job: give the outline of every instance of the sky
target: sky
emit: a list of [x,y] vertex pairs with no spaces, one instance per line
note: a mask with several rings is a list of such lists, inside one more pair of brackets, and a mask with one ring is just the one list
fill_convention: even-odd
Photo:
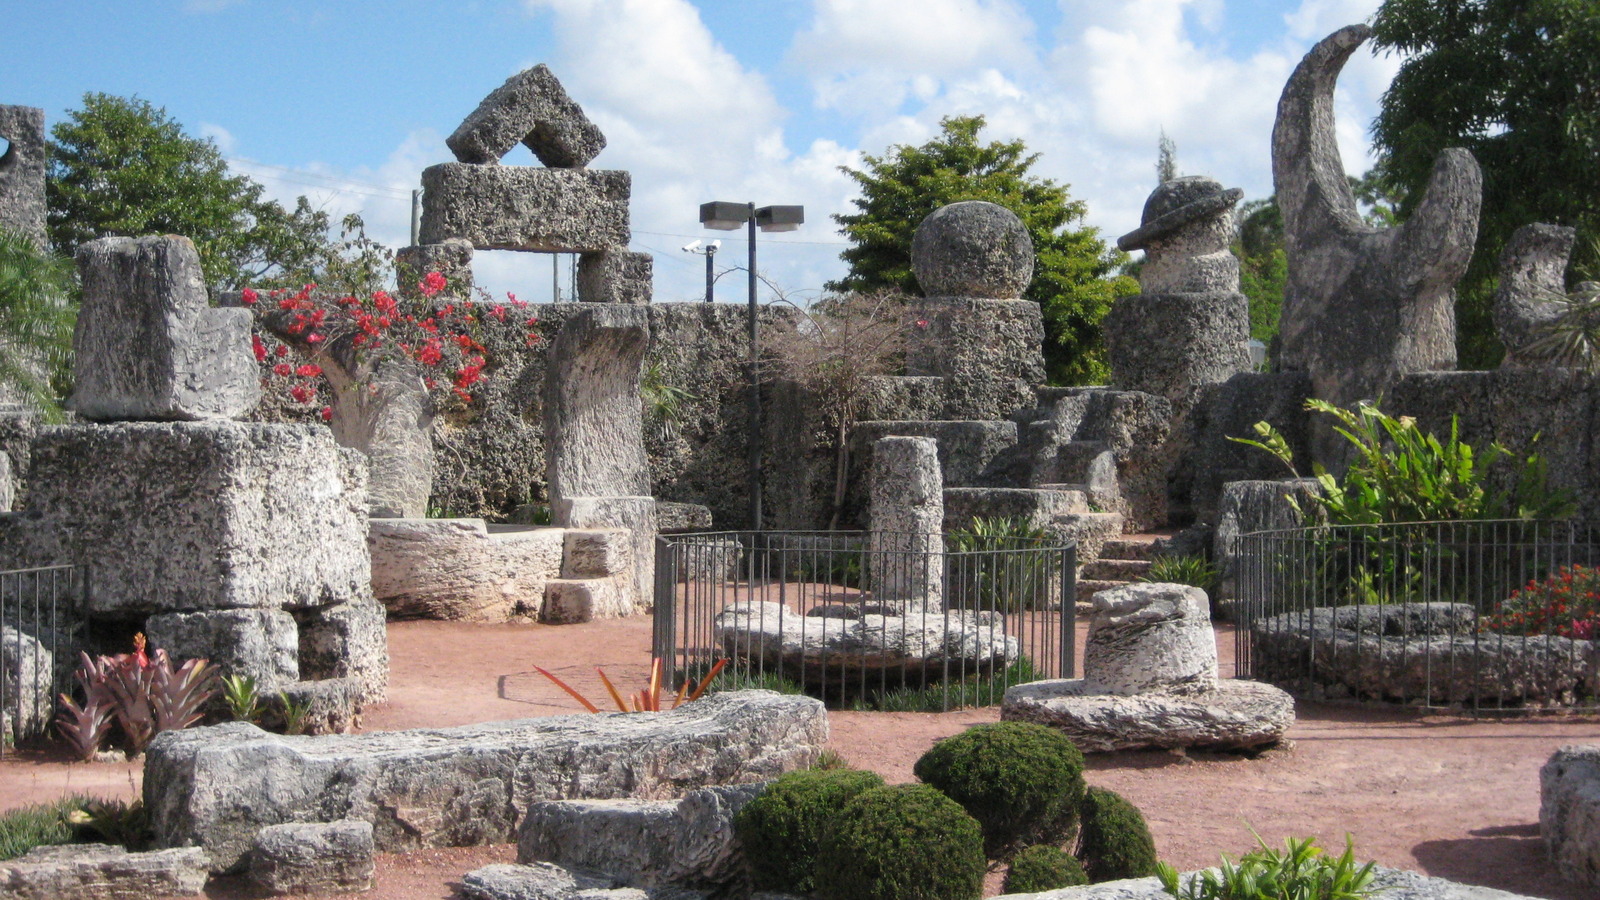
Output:
[[[1271,194],[1269,141],[1277,99],[1292,68],[1315,42],[1340,27],[1370,18],[1380,0],[397,0],[88,0],[72,3],[23,0],[8,12],[8,48],[0,57],[0,103],[43,107],[49,124],[62,120],[89,91],[141,96],[220,148],[234,170],[252,176],[286,205],[302,194],[337,219],[360,212],[371,236],[395,248],[409,244],[411,196],[425,167],[454,159],[443,140],[489,91],[520,70],[545,62],[609,140],[591,167],[632,171],[632,249],[654,254],[656,302],[700,299],[704,292],[704,260],[680,249],[694,239],[724,241],[718,270],[745,260],[743,232],[708,232],[698,224],[698,204],[709,200],[804,205],[807,223],[797,232],[760,236],[759,269],[788,296],[803,301],[845,270],[837,255],[847,245],[830,216],[853,211],[854,183],[841,171],[900,144],[919,145],[936,135],[943,116],[984,114],[988,140],[1022,139],[1038,157],[1033,173],[1064,183],[1108,242],[1138,226],[1143,202],[1154,187],[1158,140],[1163,131],[1176,145],[1180,173],[1212,176],[1252,198]],[[1362,50],[1348,63],[1335,102],[1345,168],[1357,175],[1370,165],[1368,127],[1400,60]],[[570,290],[571,258],[498,251],[475,257],[477,280],[494,292],[542,302]],[[745,279],[736,274],[718,281],[719,301],[744,301]],[[505,164],[537,165],[520,146]]]

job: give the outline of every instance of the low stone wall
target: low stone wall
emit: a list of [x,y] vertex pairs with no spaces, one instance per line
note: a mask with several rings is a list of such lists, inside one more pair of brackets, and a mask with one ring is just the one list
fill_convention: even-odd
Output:
[[351,818],[372,823],[376,847],[382,851],[504,842],[514,839],[516,822],[532,801],[560,799],[671,798],[705,786],[765,780],[816,761],[829,731],[822,703],[810,698],[753,691],[714,695],[672,711],[653,714],[579,715],[497,722],[452,728],[288,738],[241,723],[163,733],[147,751],[143,796],[158,847],[200,846],[208,853],[214,873],[239,868],[261,827],[291,822],[328,822]]

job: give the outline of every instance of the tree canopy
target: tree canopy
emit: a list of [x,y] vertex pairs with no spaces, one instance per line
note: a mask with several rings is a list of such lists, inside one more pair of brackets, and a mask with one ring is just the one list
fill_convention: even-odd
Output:
[[943,118],[939,135],[921,146],[897,145],[881,156],[865,156],[863,169],[842,168],[862,189],[856,212],[833,217],[853,244],[840,255],[850,266],[846,277],[827,286],[834,291],[872,292],[887,289],[920,294],[911,266],[910,249],[915,229],[928,214],[949,203],[972,200],[989,201],[1008,208],[1022,220],[1033,240],[1036,257],[1035,276],[1024,297],[1041,304],[1046,333],[1044,349],[1048,378],[1056,384],[1103,383],[1108,371],[1100,324],[1115,297],[1139,291],[1134,279],[1114,274],[1126,256],[1106,245],[1095,228],[1079,225],[1086,209],[1082,202],[1071,199],[1067,186],[1029,174],[1039,155],[1028,153],[1023,141],[981,143],[979,134],[986,123],[982,115]]
[[1385,0],[1372,22],[1378,47],[1407,57],[1385,95],[1371,132],[1380,155],[1379,178],[1401,199],[1398,214],[1405,218],[1419,200],[1438,152],[1454,145],[1471,150],[1484,171],[1484,204],[1474,258],[1458,292],[1458,351],[1463,368],[1493,366],[1503,353],[1488,317],[1499,254],[1513,231],[1525,224],[1544,222],[1578,227],[1581,266],[1595,263],[1594,240],[1600,236],[1600,18],[1593,0]]
[[108,235],[180,234],[195,241],[209,286],[233,289],[280,273],[311,270],[328,240],[328,215],[312,209],[303,196],[292,211],[263,196],[263,187],[246,176],[229,174],[227,163],[213,141],[189,136],[164,110],[145,100],[90,92],[84,95],[83,106],[53,127],[47,186],[49,237],[56,251],[70,256],[81,243]]

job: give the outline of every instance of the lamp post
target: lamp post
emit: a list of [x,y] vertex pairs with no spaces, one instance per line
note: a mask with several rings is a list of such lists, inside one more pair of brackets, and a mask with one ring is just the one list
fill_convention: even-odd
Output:
[[761,531],[763,516],[760,474],[762,453],[762,432],[761,423],[758,314],[757,293],[758,280],[756,238],[757,229],[770,232],[796,231],[804,221],[803,207],[798,205],[757,207],[753,202],[743,203],[713,201],[700,205],[700,221],[706,228],[731,231],[745,225],[748,230],[748,323],[749,337],[748,464],[751,529]]
[[697,239],[681,248],[686,252],[704,256],[706,260],[706,275],[705,302],[710,303],[714,301],[714,284],[717,277],[714,273],[714,258],[721,245],[721,240],[714,240],[702,246],[702,241]]

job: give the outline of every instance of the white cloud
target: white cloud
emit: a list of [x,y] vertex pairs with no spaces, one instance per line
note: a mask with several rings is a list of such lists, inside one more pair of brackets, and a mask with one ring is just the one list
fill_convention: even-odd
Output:
[[226,156],[235,152],[237,145],[237,140],[229,130],[220,125],[202,122],[199,127],[199,134],[201,138],[211,140],[216,146],[220,152]]

